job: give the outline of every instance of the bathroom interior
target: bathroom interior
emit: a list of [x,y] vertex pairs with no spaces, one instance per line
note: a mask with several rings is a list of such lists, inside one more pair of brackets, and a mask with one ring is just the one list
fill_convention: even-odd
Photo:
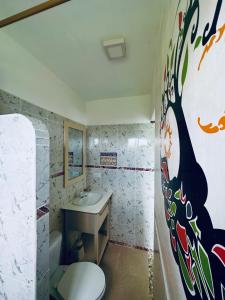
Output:
[[[202,127],[198,112],[199,105],[195,104],[196,112],[192,112],[193,102],[197,103],[188,70],[189,61],[191,75],[198,82],[194,67],[195,62],[194,53],[200,56],[200,51],[207,42],[201,36],[194,44],[194,52],[183,51],[183,46],[175,48],[170,35],[178,33],[178,42],[186,39],[185,34],[197,15],[201,30],[202,22],[215,11],[215,4],[205,4],[210,1],[130,0],[52,0],[10,1],[0,0],[0,218],[0,300],[104,300],[225,299],[225,276],[215,274],[214,267],[221,270],[218,274],[225,273],[224,217],[217,218],[214,210],[210,208],[211,183],[209,158],[206,154],[205,143],[210,143],[203,134],[209,133],[211,124]],[[208,176],[209,195],[207,208],[215,228],[220,228],[217,245],[212,248],[209,240],[201,239],[202,226],[189,199],[189,191],[183,175],[180,190],[175,191],[173,203],[172,189],[168,189],[169,173],[179,177],[183,169],[176,170],[181,162],[182,135],[179,130],[180,117],[175,120],[171,112],[177,101],[172,99],[179,85],[183,85],[181,95],[184,99],[184,114],[186,118],[196,156]],[[181,215],[179,202],[186,205],[186,218],[190,221],[195,220],[194,235],[200,249],[213,249],[210,255],[198,253],[199,257],[191,260],[188,251],[191,242],[179,220],[168,230],[169,222]],[[205,80],[213,81],[203,63],[215,66],[218,59],[205,53],[199,65]],[[180,61],[183,65],[180,83],[173,86],[170,71]],[[225,19],[225,6],[221,10],[222,1],[218,1],[216,17]],[[202,19],[194,12],[201,5]],[[223,130],[221,118],[215,131]],[[171,107],[164,109],[166,95]],[[218,184],[218,194],[224,185],[221,180]],[[192,37],[193,43],[197,26],[193,26]],[[222,102],[212,109],[221,111]],[[195,84],[195,90],[206,87]],[[211,107],[204,104],[206,110],[211,111]],[[201,142],[205,149],[198,153],[201,147]],[[221,65],[221,74],[225,70]],[[162,98],[162,86],[165,91]],[[174,108],[175,117],[178,111]]]

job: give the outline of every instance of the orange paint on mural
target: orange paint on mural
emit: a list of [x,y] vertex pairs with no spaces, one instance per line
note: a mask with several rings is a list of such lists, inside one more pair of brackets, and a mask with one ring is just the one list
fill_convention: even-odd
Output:
[[225,23],[223,26],[218,29],[219,33],[219,36],[217,40],[216,41],[217,44],[221,39],[224,33],[225,29]]
[[225,116],[224,116],[222,117],[221,117],[218,123],[219,129],[221,130],[225,130]]
[[210,40],[208,44],[206,44],[205,48],[200,60],[198,67],[198,71],[200,70],[201,64],[203,61],[206,55],[210,50],[216,37],[217,36],[213,35]]
[[225,116],[222,116],[219,120],[217,125],[212,124],[214,123],[209,123],[205,125],[202,125],[200,121],[200,117],[198,117],[198,124],[201,129],[205,132],[210,134],[217,133],[217,132],[225,130]]
[[168,135],[169,141],[169,142],[168,150],[165,144],[164,148],[165,156],[168,158],[172,157],[171,156],[171,151],[172,143],[171,139],[172,135],[172,130],[169,124],[167,124],[166,127],[164,137],[166,139]]
[[[214,44],[219,42],[224,34],[225,30],[225,23],[224,25],[220,27],[217,31],[217,33],[213,35],[208,43],[205,47],[198,66],[198,70],[199,72],[202,63],[205,58],[206,54],[208,54],[208,53]],[[216,36],[219,31],[219,35],[217,39],[216,40]]]

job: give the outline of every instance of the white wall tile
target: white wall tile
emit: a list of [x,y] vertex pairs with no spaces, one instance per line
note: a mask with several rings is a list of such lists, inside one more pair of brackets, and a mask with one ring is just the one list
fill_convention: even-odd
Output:
[[37,285],[42,280],[45,275],[49,270],[49,218],[48,214],[46,214],[37,221]]
[[144,247],[153,249],[153,236],[154,194],[154,171],[127,170],[122,168],[142,168],[154,169],[154,152],[153,148],[154,142],[154,124],[131,124],[133,125],[94,126],[88,127],[88,164],[94,166],[100,166],[100,152],[117,152],[117,166],[122,167],[117,169],[93,168],[89,168],[87,181],[89,186],[94,190],[99,190],[108,191],[110,188],[113,192],[110,216],[110,224],[111,228],[110,237],[113,240],[131,245]]

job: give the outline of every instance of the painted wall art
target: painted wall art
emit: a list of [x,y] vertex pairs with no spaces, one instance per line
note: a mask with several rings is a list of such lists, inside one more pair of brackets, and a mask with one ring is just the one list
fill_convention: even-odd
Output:
[[160,131],[161,139],[161,178],[165,212],[165,219],[168,227],[173,255],[179,270],[185,293],[187,299],[225,299],[225,185],[223,181],[225,177],[224,164],[225,138],[224,131],[225,127],[224,82],[223,78],[225,66],[225,16],[223,0],[211,1],[207,0],[180,0],[178,4],[172,37],[170,41],[163,78],[162,102]]

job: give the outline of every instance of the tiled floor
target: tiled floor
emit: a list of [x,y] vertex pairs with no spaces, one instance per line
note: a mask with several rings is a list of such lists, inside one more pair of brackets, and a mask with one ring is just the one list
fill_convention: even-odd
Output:
[[149,264],[148,253],[145,251],[136,249],[113,244],[109,244],[105,252],[104,256],[100,265],[104,272],[106,277],[106,291],[105,295],[104,300],[150,300],[151,298],[149,292]]

